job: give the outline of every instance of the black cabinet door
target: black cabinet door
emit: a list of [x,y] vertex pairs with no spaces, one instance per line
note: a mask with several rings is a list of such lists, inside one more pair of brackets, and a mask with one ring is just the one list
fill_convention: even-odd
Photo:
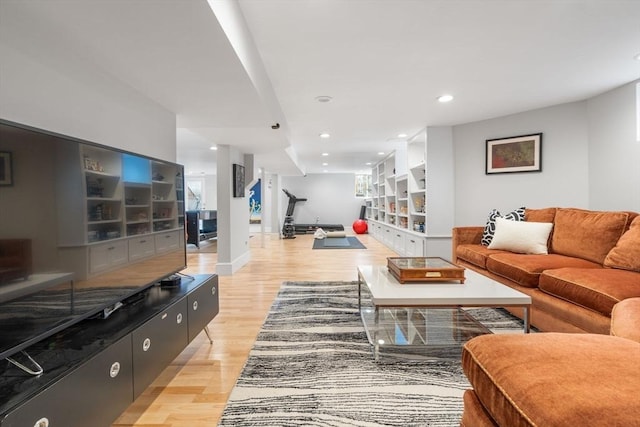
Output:
[[74,371],[9,413],[1,423],[2,427],[60,426],[69,427],[107,427],[133,402],[131,347],[131,336],[127,335],[82,365]]
[[204,328],[219,312],[218,279],[218,275],[212,277],[192,292],[187,295],[188,305],[188,322],[189,342],[193,340]]
[[134,397],[137,398],[153,381],[177,356],[188,345],[187,320],[187,300],[183,298],[160,313],[133,332],[132,337],[133,347]]

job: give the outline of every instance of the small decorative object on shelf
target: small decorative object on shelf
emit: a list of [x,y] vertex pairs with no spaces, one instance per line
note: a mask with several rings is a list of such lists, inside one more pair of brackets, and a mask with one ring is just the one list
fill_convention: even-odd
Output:
[[388,257],[388,271],[401,283],[416,283],[447,282],[456,281],[462,284],[465,282],[464,269],[439,257]]

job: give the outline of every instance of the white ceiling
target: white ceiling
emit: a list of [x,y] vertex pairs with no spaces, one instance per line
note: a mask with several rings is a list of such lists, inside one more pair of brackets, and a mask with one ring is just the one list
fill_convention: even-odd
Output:
[[[5,20],[7,12],[51,35],[54,40],[178,114],[178,160],[187,166],[187,171],[210,171],[216,154],[208,148],[215,144],[230,144],[255,155],[255,165],[283,175],[327,172],[355,172],[368,169],[364,162],[378,160],[377,151],[389,152],[399,145],[398,133],[414,134],[426,126],[455,125],[587,98],[640,78],[640,62],[633,59],[640,51],[640,0],[233,0],[48,0],[0,0]],[[446,92],[456,97],[450,104],[439,104],[435,98]],[[323,94],[334,98],[329,104],[314,101]],[[326,131],[333,135],[327,141],[317,135]],[[270,129],[275,122],[282,124],[279,130]]]

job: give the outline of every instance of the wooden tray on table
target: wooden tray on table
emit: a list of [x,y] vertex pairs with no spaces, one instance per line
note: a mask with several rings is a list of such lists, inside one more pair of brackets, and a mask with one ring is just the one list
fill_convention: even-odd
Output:
[[461,283],[465,282],[464,269],[439,257],[388,257],[388,271],[401,283],[424,283],[454,281]]

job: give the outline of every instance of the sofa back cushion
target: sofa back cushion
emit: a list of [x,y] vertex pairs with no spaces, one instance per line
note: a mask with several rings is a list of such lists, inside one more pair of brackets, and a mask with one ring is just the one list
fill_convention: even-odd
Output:
[[525,221],[533,222],[550,223],[554,222],[555,215],[557,210],[558,209],[554,207],[549,208],[545,208],[537,209],[525,208]]
[[631,225],[628,231],[624,233],[615,246],[607,255],[604,261],[606,267],[628,270],[640,272],[640,216],[636,216]]
[[576,257],[602,264],[609,251],[614,247],[626,229],[629,214],[625,212],[592,211],[572,208],[559,208],[556,213],[551,244],[551,249],[553,253]]

